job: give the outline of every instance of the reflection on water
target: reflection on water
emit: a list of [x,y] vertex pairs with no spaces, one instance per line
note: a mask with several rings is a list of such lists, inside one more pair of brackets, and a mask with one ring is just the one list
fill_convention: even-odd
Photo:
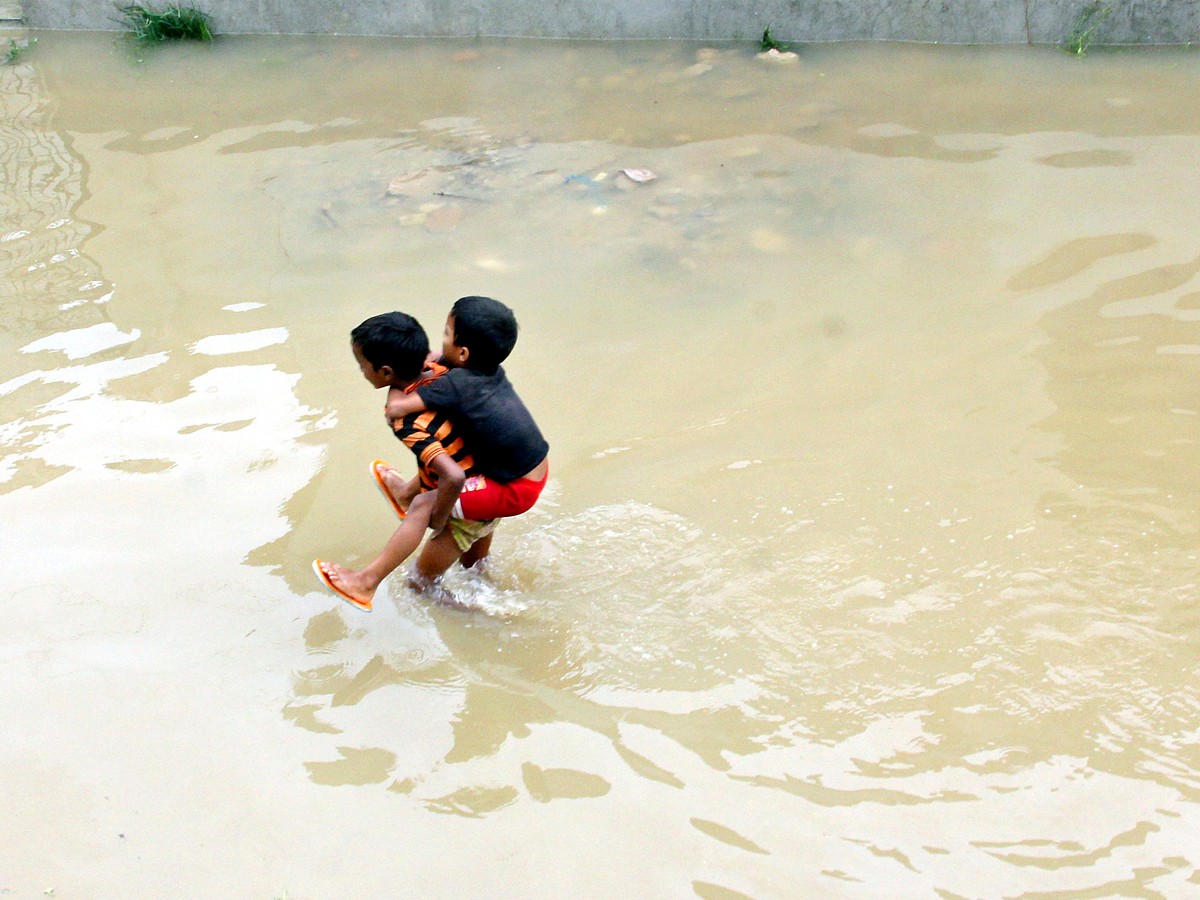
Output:
[[[814,47],[787,68],[732,47],[254,38],[162,52],[135,66],[103,36],[47,35],[22,65],[0,68],[3,136],[0,529],[7,569],[0,657],[9,673],[0,783],[14,816],[0,830],[0,890],[150,897],[182,871],[205,895],[309,896],[454,890],[467,883],[447,846],[469,846],[500,886],[488,893],[680,896],[1187,896],[1200,883],[1196,581],[1200,265],[1187,190],[1200,155],[1193,55],[1172,50],[1075,59],[1046,51],[887,47]],[[553,442],[554,480],[536,510],[500,527],[491,568],[448,578],[466,613],[425,603],[392,578],[372,615],[333,605],[308,574],[311,557],[365,561],[393,526],[365,468],[378,455],[408,466],[347,350],[348,328],[380,309],[405,308],[436,332],[453,298],[490,292],[515,306],[524,331],[508,369]],[[182,851],[198,845],[228,861],[220,871]],[[619,174],[628,166],[658,173],[646,184]]]

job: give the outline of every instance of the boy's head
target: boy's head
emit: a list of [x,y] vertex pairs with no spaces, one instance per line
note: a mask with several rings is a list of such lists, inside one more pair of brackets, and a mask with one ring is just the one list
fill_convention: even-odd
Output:
[[510,308],[494,299],[480,296],[466,296],[456,301],[447,320],[443,343],[443,363],[449,366],[470,368],[488,374],[492,374],[509,355],[517,340],[518,324]]
[[391,312],[370,317],[351,331],[352,350],[366,380],[377,388],[388,386],[408,386],[420,376],[429,352],[428,336],[414,317],[400,312]]

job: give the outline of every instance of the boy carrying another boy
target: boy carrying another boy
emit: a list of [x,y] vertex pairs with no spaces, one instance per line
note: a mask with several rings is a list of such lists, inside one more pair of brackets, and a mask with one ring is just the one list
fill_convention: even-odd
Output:
[[[464,396],[478,400],[462,405],[457,387],[448,392],[461,415],[471,415],[483,426],[474,428],[500,466],[492,463],[488,471],[506,473],[505,465],[522,465],[532,452],[541,460],[521,478],[502,483],[483,475],[460,425],[472,420],[451,417],[445,407],[429,410],[416,392],[451,376],[445,366],[426,362],[429,341],[415,319],[402,313],[383,314],[364,321],[351,334],[352,349],[364,377],[376,388],[389,387],[388,421],[396,435],[418,456],[418,475],[409,481],[380,459],[370,466],[378,485],[403,521],[377,558],[359,572],[315,559],[312,569],[324,586],[362,610],[370,611],[376,587],[418,547],[427,527],[433,532],[410,577],[410,585],[425,590],[457,560],[469,568],[488,555],[496,518],[526,511],[536,501],[548,474],[546,443],[498,365],[516,344],[516,322],[508,308],[488,299],[483,317],[475,315],[481,304],[465,303],[466,338],[453,333],[454,311],[448,321],[443,356],[466,365],[472,356],[493,368],[477,386],[493,385],[481,401],[479,390],[467,390]],[[460,493],[468,483],[481,502],[463,504]],[[491,421],[497,411],[514,419],[508,424]],[[436,391],[430,399],[441,401]]]
[[501,365],[515,346],[519,328],[511,309],[495,299],[479,296],[461,297],[452,308],[444,329],[440,364],[450,369],[442,378],[420,382],[413,390],[391,389],[385,411],[390,424],[427,409],[450,415],[472,452],[476,472],[466,478],[454,515],[476,521],[519,515],[534,506],[548,478],[548,445],[527,408],[514,390]]

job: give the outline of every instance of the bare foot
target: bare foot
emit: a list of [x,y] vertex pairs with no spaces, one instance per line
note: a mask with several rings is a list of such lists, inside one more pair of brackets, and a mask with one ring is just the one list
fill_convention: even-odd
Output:
[[368,611],[372,610],[372,598],[379,583],[373,583],[362,573],[320,560],[315,560],[313,566],[314,572],[326,587],[358,608]]
[[380,461],[374,464],[374,469],[378,473],[380,486],[391,495],[392,502],[397,508],[407,512],[410,504],[419,492],[410,487],[409,480],[400,474],[400,469]]

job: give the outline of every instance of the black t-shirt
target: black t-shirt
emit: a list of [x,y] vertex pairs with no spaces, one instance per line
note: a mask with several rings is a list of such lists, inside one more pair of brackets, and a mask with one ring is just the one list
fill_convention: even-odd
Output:
[[477,470],[501,483],[514,481],[535,468],[548,454],[548,445],[529,412],[500,367],[491,375],[467,368],[452,368],[445,375],[417,388],[417,392],[427,407],[447,414],[455,423],[475,461]]

